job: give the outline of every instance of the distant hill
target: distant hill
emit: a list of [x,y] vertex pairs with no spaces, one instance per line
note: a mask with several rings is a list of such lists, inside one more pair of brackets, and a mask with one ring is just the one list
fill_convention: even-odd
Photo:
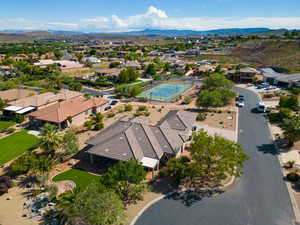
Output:
[[242,34],[261,33],[273,31],[271,29],[267,28],[231,28],[229,29],[224,29],[208,30],[204,31],[186,30],[162,30],[146,29],[141,31],[137,31],[125,32],[123,34],[131,35],[152,36],[181,36],[202,35],[221,35],[238,34]]
[[279,71],[291,73],[300,72],[300,40],[252,40],[241,44],[231,52],[232,56],[235,56],[248,63],[255,64],[260,67],[273,67],[278,69]]

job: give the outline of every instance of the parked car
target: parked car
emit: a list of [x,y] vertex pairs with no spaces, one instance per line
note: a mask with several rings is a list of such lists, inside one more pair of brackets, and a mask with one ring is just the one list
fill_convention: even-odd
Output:
[[112,107],[110,106],[108,106],[103,109],[106,111],[112,109]]
[[244,107],[245,105],[245,101],[244,100],[240,100],[239,102],[238,100],[237,106],[240,107]]
[[277,88],[276,86],[271,85],[267,87],[266,86],[265,90],[273,90]]
[[115,105],[119,102],[116,100],[112,100],[110,104],[111,105]]
[[261,112],[262,113],[266,111],[266,107],[264,103],[263,102],[259,102],[258,101],[257,106],[256,108],[257,112]]

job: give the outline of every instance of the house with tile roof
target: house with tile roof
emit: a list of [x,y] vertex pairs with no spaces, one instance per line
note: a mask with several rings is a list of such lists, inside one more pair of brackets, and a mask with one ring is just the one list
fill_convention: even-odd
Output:
[[79,96],[74,98],[66,100],[59,101],[56,103],[43,108],[29,114],[29,118],[32,123],[39,125],[46,123],[51,123],[57,125],[61,129],[71,126],[79,126],[83,124],[89,116],[104,111],[104,108],[109,104],[109,100],[102,98],[98,98],[96,97],[88,99],[82,96]]
[[185,144],[191,139],[193,124],[195,120],[195,115],[190,112],[179,110],[171,110],[165,117],[154,126],[148,124],[141,120],[124,118],[124,119],[118,121],[109,127],[87,141],[88,149],[86,152],[89,155],[91,163],[95,163],[95,159],[104,158],[116,161],[127,161],[131,159],[135,159],[140,162],[143,166],[154,170],[159,168],[160,163],[172,157],[175,157],[181,154],[185,147]]

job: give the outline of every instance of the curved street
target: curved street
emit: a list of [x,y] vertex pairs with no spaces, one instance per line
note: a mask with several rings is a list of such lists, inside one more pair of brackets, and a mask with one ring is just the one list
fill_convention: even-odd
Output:
[[222,194],[197,200],[189,205],[185,204],[180,200],[176,200],[171,197],[162,199],[145,211],[137,221],[136,225],[232,225],[291,225],[294,218],[294,214],[286,185],[284,182],[280,166],[268,127],[265,118],[260,114],[251,113],[251,109],[255,107],[258,100],[256,94],[246,89],[236,88],[239,93],[245,96],[245,107],[240,109],[239,114],[239,141],[250,158],[245,164],[243,176],[237,180],[232,189]]

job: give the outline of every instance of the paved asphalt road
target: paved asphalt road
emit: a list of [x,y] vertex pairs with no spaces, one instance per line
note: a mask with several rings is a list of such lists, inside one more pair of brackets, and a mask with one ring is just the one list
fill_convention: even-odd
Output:
[[204,198],[188,206],[180,200],[171,197],[161,200],[145,211],[135,224],[138,225],[291,225],[294,218],[293,212],[286,185],[283,181],[280,165],[276,156],[276,152],[264,117],[260,114],[251,113],[251,109],[254,108],[258,100],[254,93],[244,89],[237,89],[239,93],[245,96],[246,107],[240,109],[239,120],[239,141],[251,159],[247,161],[244,170],[244,174],[236,183],[232,189],[222,194],[211,197]]

